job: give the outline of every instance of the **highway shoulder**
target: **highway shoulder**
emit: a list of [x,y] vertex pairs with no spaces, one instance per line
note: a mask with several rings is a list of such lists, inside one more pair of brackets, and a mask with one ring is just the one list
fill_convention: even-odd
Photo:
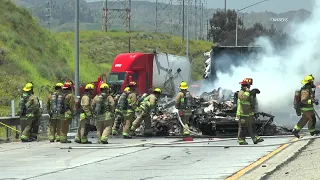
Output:
[[[304,149],[311,143],[315,140],[314,139],[310,139],[302,140],[300,138],[300,140],[291,144],[285,144],[281,146],[267,155],[271,154],[271,156],[267,157],[264,161],[260,163],[256,166],[251,169],[242,176],[237,179],[241,180],[258,180],[265,179],[271,174],[279,169],[283,166],[288,162],[289,162],[293,159]],[[296,138],[291,141],[295,141],[298,139]],[[305,138],[310,138],[306,136],[305,136]],[[260,161],[259,159],[257,162]]]

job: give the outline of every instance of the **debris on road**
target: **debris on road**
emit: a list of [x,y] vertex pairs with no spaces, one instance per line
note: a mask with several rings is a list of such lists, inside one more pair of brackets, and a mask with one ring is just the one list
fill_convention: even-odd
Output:
[[[234,101],[234,92],[227,89],[218,88],[213,90],[212,92],[204,92],[199,96],[194,98],[195,102],[193,113],[189,121],[190,129],[192,131],[203,135],[218,136],[236,136],[238,129],[238,121],[235,120],[236,108],[236,104]],[[182,131],[182,128],[178,120],[177,113],[174,113],[174,100],[169,98],[163,98],[159,100],[159,110],[156,114],[152,115],[152,130],[154,136],[173,136],[180,135]],[[258,135],[262,136],[285,135],[289,135],[291,134],[290,130],[283,127],[276,126],[273,122],[274,116],[264,112],[255,112],[255,124]],[[139,136],[144,134],[144,124],[143,123],[135,130],[135,135]]]

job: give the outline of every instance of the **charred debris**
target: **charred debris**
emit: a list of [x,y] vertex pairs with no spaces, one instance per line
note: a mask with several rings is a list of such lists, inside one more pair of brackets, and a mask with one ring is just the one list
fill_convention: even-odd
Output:
[[[189,120],[189,126],[192,131],[198,134],[195,136],[232,137],[236,137],[238,129],[238,121],[235,120],[236,108],[236,103],[235,94],[230,90],[222,89],[220,88],[208,93],[206,92],[197,97],[194,98],[195,104],[192,116]],[[173,112],[175,103],[173,99],[163,98],[159,100],[159,110],[156,114],[152,114],[152,130],[154,136],[177,136],[181,134],[182,128],[179,122],[177,113]],[[277,126],[273,123],[274,117],[273,115],[263,112],[255,112],[255,121],[254,125],[256,126],[257,134],[261,136],[287,135],[291,134],[290,130],[284,127]],[[142,123],[140,127],[134,132],[137,137],[143,135],[144,129],[144,124]]]

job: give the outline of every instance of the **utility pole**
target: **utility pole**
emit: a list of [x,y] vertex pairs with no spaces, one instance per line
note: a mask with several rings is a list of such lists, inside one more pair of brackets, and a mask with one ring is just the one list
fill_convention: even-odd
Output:
[[197,28],[198,22],[197,24],[198,20],[198,10],[197,6],[198,8],[197,1],[198,0],[194,0],[195,15],[194,22],[194,38],[197,39],[198,39],[197,36]]
[[187,0],[187,30],[186,34],[187,38],[186,36],[187,40],[186,45],[186,57],[189,58],[189,10],[190,6],[188,5],[190,5],[189,0]]
[[80,87],[79,82],[80,84],[79,77],[79,0],[76,0],[75,7],[75,89],[76,103],[79,103],[80,97],[80,93],[79,89]]
[[238,15],[239,17],[238,13],[243,10],[253,6],[255,6],[259,4],[270,0],[263,0],[261,1],[260,1],[245,7],[241,9],[237,9],[236,12],[236,26],[235,30],[236,28],[235,42],[235,46],[238,46],[238,23],[239,19]]
[[227,11],[227,0],[225,0],[225,14]]
[[130,54],[131,50],[131,33],[130,35],[131,29],[131,0],[128,0],[127,3],[128,3],[127,6],[128,8],[126,10],[126,24],[128,36],[128,51]]
[[174,28],[173,23],[174,13],[173,6],[173,2],[172,1],[174,0],[170,0],[170,5],[171,11],[170,15],[171,13],[171,35],[173,35],[174,29],[173,31]]
[[185,31],[184,33],[185,28],[185,10],[184,12],[185,6],[185,0],[182,0],[182,43],[184,40]]
[[207,38],[206,38],[208,42],[209,40],[209,18],[207,21]]
[[48,0],[47,2],[46,11],[46,15],[45,15],[47,18],[47,22],[46,23],[49,30],[51,29],[51,24],[52,10],[52,0]]
[[201,39],[204,39],[203,35],[204,31],[203,28],[204,30],[204,4],[202,1],[201,8]]
[[155,32],[157,32],[158,24],[158,2],[159,4],[158,0],[156,0],[156,8],[155,12],[156,10],[155,17]]
[[105,0],[104,4],[103,15],[103,24],[104,22],[103,26],[104,24],[103,31],[107,32],[108,30],[108,0]]

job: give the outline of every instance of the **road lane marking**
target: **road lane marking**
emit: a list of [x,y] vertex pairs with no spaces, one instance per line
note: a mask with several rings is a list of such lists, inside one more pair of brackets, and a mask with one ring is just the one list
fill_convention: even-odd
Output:
[[[273,151],[264,156],[248,166],[240,170],[231,176],[225,179],[228,180],[234,180],[239,178],[245,174],[261,164],[275,155],[283,150],[291,144],[292,143],[287,143],[289,144],[284,144],[279,147]],[[298,138],[295,138],[291,140],[291,142],[294,141],[298,140]]]

